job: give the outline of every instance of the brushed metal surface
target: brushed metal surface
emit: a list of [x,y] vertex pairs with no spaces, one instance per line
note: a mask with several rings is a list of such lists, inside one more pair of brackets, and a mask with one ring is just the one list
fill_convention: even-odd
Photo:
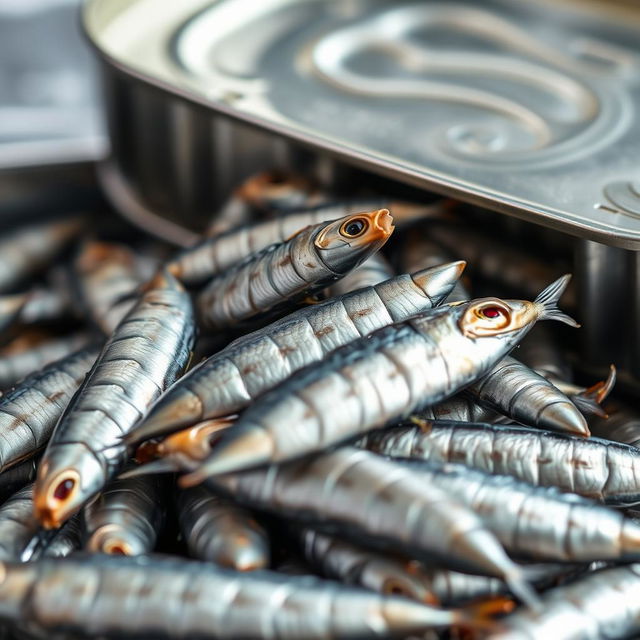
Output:
[[[200,205],[194,175],[213,175],[215,168],[240,161],[228,141],[236,134],[214,130],[235,126],[218,115],[253,124],[279,137],[264,136],[257,148],[273,160],[278,154],[271,146],[288,138],[366,169],[604,243],[629,248],[640,248],[640,198],[637,191],[640,127],[635,105],[640,97],[640,13],[628,12],[624,21],[569,3],[482,0],[474,3],[426,1],[420,3],[383,0],[264,0],[258,4],[243,0],[188,0],[158,9],[151,0],[90,0],[84,9],[85,28],[112,70],[116,66],[132,85],[163,88],[139,106],[156,131],[154,140],[134,141],[144,166],[128,172],[137,187],[152,173],[156,175],[181,159],[168,178],[170,187],[183,191],[175,200],[188,211]],[[162,188],[155,183],[157,203],[167,196],[167,182]],[[177,110],[168,120],[163,100]],[[180,142],[167,148],[171,135]]]

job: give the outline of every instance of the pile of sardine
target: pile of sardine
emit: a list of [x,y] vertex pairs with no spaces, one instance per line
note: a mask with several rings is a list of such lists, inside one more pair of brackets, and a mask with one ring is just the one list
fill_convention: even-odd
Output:
[[[0,623],[7,638],[254,638],[258,639],[421,638],[570,639],[625,638],[640,634],[640,522],[632,510],[640,497],[640,418],[626,404],[608,399],[616,378],[613,366],[607,379],[575,382],[565,353],[572,331],[549,321],[580,326],[557,305],[571,278],[544,262],[472,232],[451,201],[420,203],[379,198],[340,201],[299,179],[261,173],[239,187],[195,246],[178,251],[137,233],[102,233],[84,219],[66,219],[15,229],[0,238],[0,494]],[[470,253],[477,278],[463,278],[463,252]],[[525,300],[483,294],[517,290]],[[562,305],[573,307],[570,287]]]

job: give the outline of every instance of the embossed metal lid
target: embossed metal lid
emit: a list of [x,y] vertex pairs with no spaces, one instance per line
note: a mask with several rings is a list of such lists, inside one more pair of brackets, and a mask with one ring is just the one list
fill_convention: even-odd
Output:
[[159,5],[152,0],[91,0],[84,11],[87,31],[106,57],[126,72],[223,113],[335,153],[356,164],[417,185],[599,241],[628,248],[640,249],[640,12],[629,11],[622,20],[599,13],[574,4],[496,0],[479,0],[473,3],[383,0],[189,0]]

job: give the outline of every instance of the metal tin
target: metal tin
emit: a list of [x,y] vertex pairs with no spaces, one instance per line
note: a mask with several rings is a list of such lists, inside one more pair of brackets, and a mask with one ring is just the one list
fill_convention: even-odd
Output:
[[636,185],[639,150],[640,119],[634,106],[640,97],[640,12],[626,11],[623,19],[607,6],[606,16],[582,5],[564,3],[484,0],[471,4],[429,1],[417,3],[382,0],[218,0],[186,0],[157,7],[151,0],[89,0],[84,13],[85,28],[105,61],[114,162],[111,169],[141,202],[164,214],[172,210],[197,228],[197,216],[214,211],[220,191],[257,166],[289,161],[304,147],[313,149],[312,159],[329,154],[352,165],[607,244],[630,248],[640,248],[640,186]]

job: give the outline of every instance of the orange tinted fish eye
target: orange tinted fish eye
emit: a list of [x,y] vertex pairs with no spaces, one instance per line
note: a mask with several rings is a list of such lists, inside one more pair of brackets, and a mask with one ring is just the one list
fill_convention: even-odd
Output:
[[342,225],[340,232],[342,235],[350,238],[354,238],[359,236],[363,234],[368,227],[368,223],[366,219],[362,218],[353,218],[355,219],[349,220]]
[[487,307],[481,310],[481,314],[485,317],[489,319],[494,319],[502,315],[503,315],[503,310],[494,306],[490,306],[492,307]]

